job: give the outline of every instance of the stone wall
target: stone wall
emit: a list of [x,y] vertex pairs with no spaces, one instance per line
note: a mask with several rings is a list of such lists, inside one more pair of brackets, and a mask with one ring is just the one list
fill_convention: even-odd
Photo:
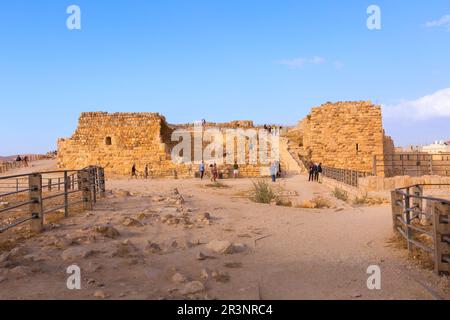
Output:
[[315,162],[320,162],[325,166],[368,172],[373,172],[373,155],[381,155],[394,149],[393,140],[385,135],[382,125],[381,107],[374,105],[370,102],[361,101],[359,102],[349,102],[327,103],[319,107],[313,108],[310,114],[299,123],[298,127],[292,130],[293,143],[303,158]]
[[[81,113],[77,129],[71,139],[58,139],[58,167],[69,169],[77,169],[92,165],[104,166],[106,173],[123,176],[130,175],[132,165],[136,164],[138,171],[143,172],[146,164],[149,166],[151,177],[192,177],[198,169],[198,164],[178,164],[171,160],[171,152],[176,143],[171,141],[172,132],[176,129],[188,131],[193,137],[194,131],[194,125],[171,125],[167,123],[165,118],[157,113],[116,113],[112,114],[101,112]],[[224,132],[229,128],[252,128],[254,124],[250,121],[235,121],[230,123],[206,123],[205,128],[217,127]],[[261,176],[261,172],[267,171],[264,165],[253,165],[247,164],[240,167],[240,176],[253,177]],[[228,172],[232,169],[230,165],[223,165],[218,168],[223,172]],[[194,149],[192,149],[192,158],[194,155]]]

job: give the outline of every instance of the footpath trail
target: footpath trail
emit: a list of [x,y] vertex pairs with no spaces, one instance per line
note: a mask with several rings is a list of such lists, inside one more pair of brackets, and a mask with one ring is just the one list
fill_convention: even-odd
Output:
[[[407,251],[392,244],[391,214],[389,205],[370,207],[354,207],[332,199],[328,186],[308,182],[305,176],[299,175],[278,181],[275,187],[284,189],[300,200],[320,195],[334,201],[332,209],[303,209],[256,204],[245,196],[252,185],[251,179],[225,180],[226,188],[210,188],[207,181],[193,180],[107,180],[107,188],[113,192],[98,203],[94,211],[73,216],[60,221],[43,234],[20,243],[7,261],[0,260],[0,299],[176,299],[181,298],[218,299],[449,299],[448,280],[435,276],[431,271],[423,269],[407,259]],[[66,268],[73,263],[79,265],[82,273],[82,290],[71,291],[66,288]],[[381,290],[368,290],[367,285],[367,268],[374,264],[381,268]],[[207,244],[214,240],[229,241],[234,249],[228,254],[213,253]],[[117,229],[121,234],[110,238],[95,231],[95,227],[106,224]],[[185,201],[182,205],[174,201],[173,188],[178,189]],[[14,232],[7,232],[0,239],[15,238]],[[210,213],[210,217],[203,220],[204,212]]]

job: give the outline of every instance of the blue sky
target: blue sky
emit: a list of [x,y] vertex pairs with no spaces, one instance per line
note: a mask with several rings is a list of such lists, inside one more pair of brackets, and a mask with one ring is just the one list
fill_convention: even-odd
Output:
[[[70,136],[76,127],[79,113],[83,111],[138,111],[161,112],[171,123],[188,122],[203,118],[213,121],[251,119],[258,123],[274,123],[293,124],[309,113],[310,108],[328,101],[351,100],[369,100],[384,105],[386,112],[384,123],[387,133],[393,136],[398,145],[429,143],[437,139],[450,139],[450,17],[450,4],[448,0],[419,1],[309,0],[117,0],[27,1],[17,0],[3,3],[0,7],[0,138],[0,155],[34,152],[45,152],[56,148],[56,138]],[[379,5],[382,15],[382,29],[371,31],[366,27],[367,7],[372,4]],[[67,30],[67,7],[73,3],[81,8],[81,30]]]

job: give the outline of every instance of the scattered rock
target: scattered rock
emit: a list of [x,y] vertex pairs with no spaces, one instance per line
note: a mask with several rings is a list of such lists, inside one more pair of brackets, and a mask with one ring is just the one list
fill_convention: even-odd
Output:
[[232,254],[233,252],[233,247],[232,243],[228,241],[214,240],[213,240],[206,245],[206,248],[220,254]]
[[200,278],[205,281],[209,280],[209,275],[208,270],[204,268],[204,269],[201,270],[201,273]]
[[180,273],[176,273],[172,278],[172,281],[177,284],[186,283],[188,280],[185,276]]
[[8,252],[6,252],[0,255],[0,263],[3,263],[9,260],[10,253]]
[[227,268],[235,269],[238,268],[242,268],[243,266],[243,264],[239,262],[227,262],[229,263],[224,263],[224,266]]
[[201,282],[197,281],[193,281],[186,284],[182,290],[179,292],[183,295],[188,295],[193,294],[200,293],[205,291],[205,287]]
[[197,256],[196,257],[197,260],[202,261],[208,259],[209,257],[201,252],[198,252]]
[[112,226],[105,225],[103,226],[97,226],[95,229],[95,231],[105,236],[106,237],[113,239],[118,238],[116,237],[120,236],[120,232]]
[[107,296],[104,291],[100,290],[99,290],[95,291],[95,292],[93,296],[99,299],[105,299]]
[[0,283],[7,281],[7,278],[3,276],[0,276]]
[[233,253],[238,253],[245,252],[247,248],[248,247],[244,244],[240,243],[236,243],[234,244],[233,245]]
[[116,190],[115,192],[114,190],[114,195],[118,197],[130,197],[131,195],[131,193],[129,191],[125,190]]
[[75,248],[70,248],[65,250],[62,254],[61,256],[64,261],[73,261],[75,260],[87,258],[88,256],[92,255],[93,251],[84,247],[73,247]]
[[152,253],[160,253],[162,250],[159,244],[149,241],[145,248],[145,251]]
[[0,209],[3,209],[8,207],[9,206],[9,202],[0,202]]
[[358,298],[362,297],[362,294],[358,292],[354,293],[350,296],[353,298]]
[[213,279],[217,282],[225,283],[230,281],[230,276],[226,273],[218,271],[213,271],[211,275]]
[[140,221],[139,220],[128,217],[127,217],[123,220],[122,224],[123,226],[130,227],[141,227],[145,225]]
[[33,271],[28,267],[22,266],[18,266],[9,270],[9,273],[12,275],[19,277],[24,277],[30,274]]
[[206,212],[202,213],[197,214],[196,219],[199,223],[200,222],[210,221],[211,217],[210,213]]

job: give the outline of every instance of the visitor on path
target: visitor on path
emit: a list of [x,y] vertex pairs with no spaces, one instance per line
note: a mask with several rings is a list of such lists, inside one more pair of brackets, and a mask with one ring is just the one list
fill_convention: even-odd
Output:
[[203,180],[205,172],[205,165],[204,161],[202,161],[199,167],[200,175],[200,179]]
[[277,175],[280,179],[282,177],[282,173],[281,162],[279,161],[277,161],[278,165],[278,171]]
[[276,182],[277,175],[278,171],[278,166],[276,162],[275,161],[273,162],[272,163],[270,167],[270,173],[272,180],[272,182]]
[[233,166],[233,175],[234,179],[237,179],[239,174],[239,167],[237,162],[236,160]]
[[211,178],[213,182],[216,182],[218,178],[218,168],[216,163],[215,162],[212,166],[211,164]]
[[135,178],[137,179],[138,178],[137,173],[136,164],[133,164],[131,171],[131,177],[132,179]]
[[28,156],[26,156],[23,158],[24,166],[24,167],[28,167]]
[[317,167],[316,174],[316,181],[320,183],[322,182],[322,174],[323,170],[322,167],[322,163],[319,163]]
[[149,173],[149,168],[147,163],[145,166],[144,173],[145,180],[146,179],[148,179]]
[[309,179],[308,181],[310,182],[314,180],[314,166],[315,166],[311,161],[309,168]]

